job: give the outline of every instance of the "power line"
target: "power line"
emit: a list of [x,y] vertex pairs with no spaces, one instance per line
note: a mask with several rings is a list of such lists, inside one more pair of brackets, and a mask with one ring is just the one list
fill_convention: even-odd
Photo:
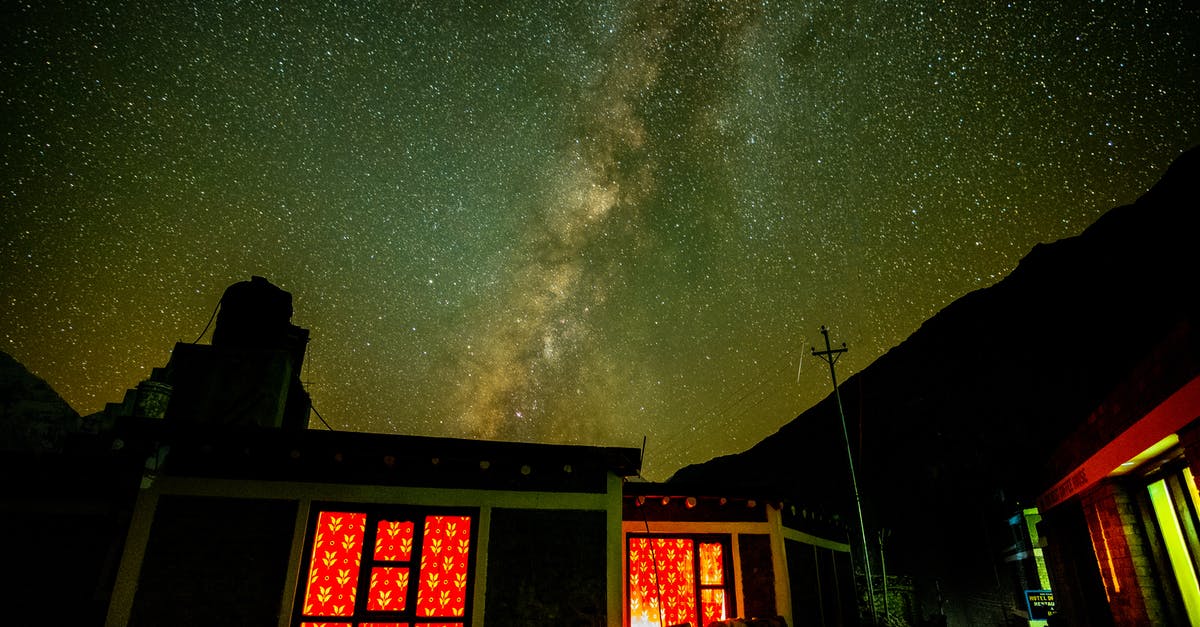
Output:
[[208,322],[197,338],[191,344],[197,344],[204,336],[208,331],[214,321],[219,309],[221,305],[222,299],[219,299],[212,313]]
[[312,411],[325,426],[325,427],[331,431],[335,431],[334,430],[324,418],[320,414],[314,406],[310,403],[310,408]]

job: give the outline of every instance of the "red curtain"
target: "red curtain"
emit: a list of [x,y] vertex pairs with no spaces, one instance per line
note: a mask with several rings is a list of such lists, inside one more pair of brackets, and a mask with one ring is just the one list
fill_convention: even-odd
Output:
[[468,560],[470,548],[470,518],[465,516],[429,516],[425,518],[420,569],[420,579],[416,608],[417,616],[432,617],[459,617],[464,615],[466,597]]
[[351,616],[354,612],[366,517],[365,513],[329,512],[320,512],[315,532],[309,574],[306,587],[303,614],[307,616]]
[[685,538],[635,538],[630,540],[629,554],[630,602],[631,627],[657,627],[682,623],[697,624],[694,548],[693,540]]

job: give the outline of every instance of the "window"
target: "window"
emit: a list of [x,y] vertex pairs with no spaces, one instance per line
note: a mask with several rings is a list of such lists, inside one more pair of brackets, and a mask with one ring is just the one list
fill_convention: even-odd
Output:
[[345,626],[366,627],[464,627],[469,607],[472,569],[471,551],[475,534],[471,514],[409,509],[362,509],[345,506],[315,507],[307,539],[307,562],[298,595],[297,621],[299,627]]
[[1185,468],[1180,472],[1170,474],[1149,484],[1146,488],[1154,517],[1159,529],[1159,536],[1166,552],[1170,568],[1179,589],[1184,611],[1190,624],[1200,624],[1200,582],[1196,570],[1197,549],[1200,542],[1197,538],[1196,527],[1197,518],[1195,512],[1196,484],[1190,468]]
[[[630,627],[656,627],[685,624],[699,626],[726,619],[732,602],[732,584],[729,580],[729,555],[727,538],[704,536],[630,536],[628,542],[628,590]],[[698,612],[703,621],[698,622]]]

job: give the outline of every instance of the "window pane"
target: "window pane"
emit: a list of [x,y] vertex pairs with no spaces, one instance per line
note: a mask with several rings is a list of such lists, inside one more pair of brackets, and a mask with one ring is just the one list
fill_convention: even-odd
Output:
[[715,621],[723,620],[726,618],[725,609],[725,592],[721,589],[705,589],[701,591],[702,601],[702,608],[704,619],[701,625],[707,625]]
[[352,616],[354,609],[366,516],[362,513],[332,512],[320,512],[315,532],[303,612],[307,616]]
[[463,617],[465,610],[470,534],[470,516],[429,516],[425,518],[420,567],[420,578],[416,611],[418,616],[431,617]]
[[701,580],[701,585],[720,585],[724,583],[723,570],[722,545],[718,543],[702,543],[700,546],[700,554],[701,562],[700,566]]
[[[696,591],[694,576],[694,552],[692,540],[681,538],[634,538],[629,543],[630,611],[632,627],[650,627],[683,623],[697,624]],[[660,620],[660,606],[663,614]]]
[[414,524],[410,521],[398,521],[380,520],[378,524],[374,552],[374,559],[381,561],[398,561],[405,562],[411,560]]
[[655,573],[650,548],[650,540],[646,538],[631,538],[629,542],[628,569],[629,585],[629,607],[632,627],[643,627],[660,626]]
[[1159,524],[1162,540],[1165,544],[1170,564],[1182,594],[1185,610],[1191,623],[1196,624],[1200,623],[1200,585],[1174,508],[1165,480],[1160,480],[1147,486],[1151,500],[1152,508]]
[[367,610],[372,611],[403,611],[406,607],[406,595],[409,582],[409,569],[397,567],[375,567],[372,571],[369,587],[369,592]]
[[1192,503],[1194,509],[1200,511],[1200,492],[1198,492],[1197,486],[1194,475],[1192,473],[1190,468],[1185,468],[1183,471],[1185,481]]

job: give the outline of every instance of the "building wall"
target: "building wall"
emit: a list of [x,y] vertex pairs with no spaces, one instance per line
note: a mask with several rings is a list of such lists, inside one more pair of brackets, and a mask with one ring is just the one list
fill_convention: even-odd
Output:
[[1081,496],[1081,506],[1088,525],[1088,530],[1110,610],[1116,625],[1163,624],[1162,605],[1156,594],[1151,562],[1142,525],[1131,490],[1120,482],[1110,480],[1101,483]]
[[[427,488],[160,477],[139,495],[105,624],[112,626],[163,624],[184,625],[238,624],[211,618],[221,613],[254,617],[248,624],[290,627],[303,573],[305,537],[314,502],[472,509],[478,512],[479,535],[473,552],[475,562],[468,625],[515,624],[514,617],[539,604],[545,612],[563,612],[581,602],[584,614],[556,624],[573,625],[620,625],[620,556],[608,548],[607,538],[618,536],[620,527],[621,479],[610,474],[608,492],[598,494]],[[215,570],[213,564],[227,560],[212,547],[186,545],[188,536],[212,532],[211,543],[232,540],[234,553],[244,550],[256,563],[252,569]],[[251,532],[241,537],[236,529],[216,524],[221,507],[252,520]],[[523,578],[533,586],[515,591],[524,597],[513,602],[488,591],[493,580],[502,592],[512,591],[518,563]],[[552,541],[546,532],[559,524],[579,526],[578,533]],[[555,544],[556,557],[536,554],[539,538]],[[559,598],[574,584],[582,585],[584,597]],[[195,522],[175,511],[182,507],[205,515]],[[573,579],[561,580],[567,559],[574,565]],[[239,586],[254,591],[251,599],[239,599]],[[228,574],[241,572],[257,581],[248,582]],[[496,565],[490,565],[492,541],[496,543]],[[522,523],[539,520],[538,513],[546,514],[532,529]],[[187,581],[181,588],[170,585],[170,580]]]
[[1200,588],[1195,573],[1200,567],[1197,508],[1200,500],[1187,471],[1195,476],[1200,458],[1200,379],[1194,373],[1195,351],[1169,343],[1125,382],[1060,447],[1050,465],[1058,480],[1038,500],[1043,515],[1048,562],[1061,622],[1074,625],[1184,625],[1200,623]]
[[290,532],[296,516],[297,502],[285,500],[203,497],[168,495],[159,499],[134,600],[130,625],[206,625],[255,626],[277,623],[292,540]]
[[[750,575],[757,585],[771,585],[771,591],[765,592],[752,590],[748,593],[752,597],[751,606],[761,611],[766,599],[781,600],[786,590],[786,577],[778,577],[777,573],[786,572],[782,556],[773,550],[766,557],[761,554],[761,536],[772,536],[771,524],[767,522],[727,521],[668,521],[667,520],[624,520],[622,538],[620,544],[622,548],[622,583],[629,581],[628,556],[624,549],[629,546],[629,535],[643,535],[677,537],[692,537],[703,536],[728,538],[731,552],[732,576],[733,580],[734,616],[747,616],[747,595],[743,569],[751,568]],[[622,625],[630,625],[628,588],[623,584],[622,599]],[[753,547],[748,555],[743,555],[740,544],[742,537],[749,537]],[[782,615],[787,616],[787,608],[775,605],[769,616]]]
[[[1069,625],[1192,625],[1186,605],[1200,595],[1194,582],[1181,579],[1174,569],[1148,488],[1149,484],[1165,480],[1174,487],[1174,514],[1182,529],[1183,545],[1190,546],[1191,566],[1194,570],[1200,541],[1196,536],[1195,496],[1190,496],[1179,477],[1186,466],[1195,473],[1196,454],[1174,448],[1143,463],[1138,472],[1108,477],[1085,489],[1080,495],[1053,508],[1041,526],[1047,537],[1047,559],[1060,616],[1058,620]],[[1195,447],[1197,440],[1189,435],[1180,439]]]
[[488,582],[485,617],[487,625],[494,627],[527,625],[533,623],[571,627],[603,627],[606,615],[606,516],[604,511],[494,508],[491,513],[488,567],[492,575]]
[[[765,520],[654,520],[652,516],[633,520],[627,508],[622,547],[627,546],[629,535],[702,536],[728,536],[733,550],[735,611],[738,618],[768,618],[781,615],[788,624],[825,627],[844,627],[858,624],[857,598],[848,545],[784,527],[778,509],[769,505],[764,509]],[[625,591],[624,624],[629,625],[628,591]],[[627,570],[623,574],[623,580],[629,577]]]
[[795,627],[838,627],[858,624],[856,597],[849,553],[794,540],[786,540],[786,555],[792,613],[792,620],[789,624]]
[[1039,529],[1047,542],[1044,553],[1055,597],[1057,621],[1062,624],[1083,627],[1113,627],[1114,621],[1106,601],[1106,594],[1084,512],[1078,500],[1071,500],[1043,514]]

